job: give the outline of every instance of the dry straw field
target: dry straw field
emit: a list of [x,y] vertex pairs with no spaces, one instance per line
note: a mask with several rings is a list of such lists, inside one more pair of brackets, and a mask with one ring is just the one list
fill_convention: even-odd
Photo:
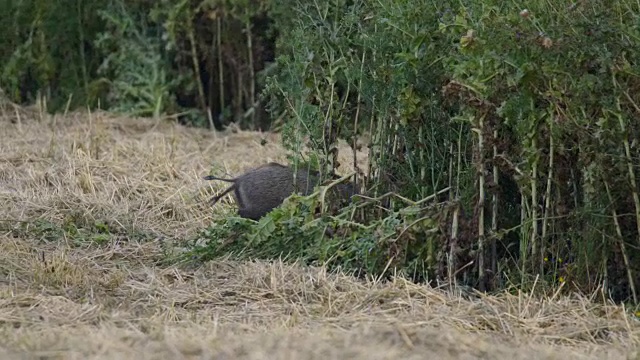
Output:
[[76,113],[54,118],[11,106],[3,106],[0,122],[0,359],[493,359],[639,359],[640,323],[625,313],[625,308],[592,300],[601,295],[537,298],[525,294],[465,297],[398,279],[390,283],[358,280],[343,274],[281,262],[216,260],[198,268],[174,266],[163,260],[180,242],[207,225],[212,218],[233,211],[229,201],[215,212],[204,203],[212,193],[228,184],[200,180],[214,166],[231,174],[266,161],[286,160],[277,135],[242,132],[223,134],[140,119],[119,118],[105,114]]

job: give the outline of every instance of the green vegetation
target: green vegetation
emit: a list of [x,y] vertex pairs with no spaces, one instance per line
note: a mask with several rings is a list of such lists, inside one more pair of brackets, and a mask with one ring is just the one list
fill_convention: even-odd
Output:
[[337,141],[342,138],[358,148],[362,136],[369,138],[368,169],[355,169],[367,196],[340,211],[315,211],[323,203],[318,196],[298,197],[257,223],[232,218],[215,222],[198,237],[193,252],[205,259],[230,253],[246,257],[293,257],[379,276],[393,268],[417,279],[453,280],[487,291],[519,286],[553,292],[561,288],[591,292],[603,286],[615,300],[638,302],[640,279],[640,149],[638,145],[640,105],[640,7],[636,1],[577,2],[570,6],[535,0],[527,3],[527,10],[504,1],[389,1],[333,0],[325,2],[298,0],[273,1],[127,2],[114,0],[73,3],[6,2],[0,20],[6,35],[0,38],[0,86],[13,101],[27,102],[45,94],[51,112],[89,104],[128,114],[148,116],[176,115],[192,124],[221,128],[232,120],[246,128],[281,129],[285,146],[295,154],[311,149],[310,159],[293,158],[293,162],[310,161],[328,175],[337,167]]

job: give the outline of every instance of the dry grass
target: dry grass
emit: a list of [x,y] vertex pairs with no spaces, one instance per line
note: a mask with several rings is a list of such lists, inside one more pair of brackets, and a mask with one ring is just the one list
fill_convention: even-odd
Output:
[[[111,117],[103,114],[75,114],[48,124],[24,118],[15,123],[0,118],[0,229],[0,356],[4,359],[116,359],[127,358],[162,359],[393,359],[397,358],[488,359],[639,359],[640,325],[619,306],[598,304],[582,297],[543,299],[509,295],[467,298],[397,279],[394,283],[363,282],[342,274],[329,274],[323,269],[276,263],[217,260],[195,270],[159,265],[170,242],[174,244],[208,224],[213,214],[205,202],[214,189],[228,185],[201,181],[213,163],[232,174],[259,163],[286,159],[277,136],[252,133],[220,134],[167,124]],[[98,237],[91,233],[69,236],[69,232],[54,232],[45,237],[44,226],[90,227],[97,222],[107,224],[111,234]],[[269,141],[264,147],[259,143],[264,136]]]

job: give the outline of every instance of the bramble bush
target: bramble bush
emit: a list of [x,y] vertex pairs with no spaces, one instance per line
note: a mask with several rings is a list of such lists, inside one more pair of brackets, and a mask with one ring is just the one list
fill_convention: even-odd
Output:
[[[271,95],[271,113],[285,113],[284,144],[297,151],[304,136],[326,169],[335,167],[335,141],[341,137],[353,142],[353,135],[370,135],[370,167],[365,184],[370,198],[345,227],[345,235],[334,254],[344,254],[343,249],[353,243],[367,247],[375,239],[377,265],[389,262],[408,275],[420,278],[456,280],[483,289],[502,289],[517,284],[529,289],[554,291],[559,287],[590,292],[602,286],[615,300],[637,300],[640,266],[640,202],[638,198],[638,122],[633,120],[640,114],[638,84],[638,5],[627,0],[613,4],[578,2],[568,7],[541,1],[527,2],[527,10],[501,1],[429,2],[390,2],[333,1],[322,4],[292,0],[273,5],[276,10],[291,9],[297,17],[275,18],[280,31],[288,35],[278,41],[277,74],[271,78],[265,92]],[[413,208],[431,225],[416,229],[404,209]],[[321,232],[304,232],[296,237],[309,236],[315,245],[325,240]],[[360,264],[353,253],[340,264]],[[377,275],[388,267],[367,267]],[[391,191],[394,196],[376,198]]]

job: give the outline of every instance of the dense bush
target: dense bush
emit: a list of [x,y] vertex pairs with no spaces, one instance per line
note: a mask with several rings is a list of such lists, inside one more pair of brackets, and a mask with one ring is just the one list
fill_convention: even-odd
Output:
[[[427,272],[438,277],[454,277],[481,288],[501,288],[514,281],[534,286],[535,275],[541,275],[538,284],[564,284],[590,291],[603,284],[616,299],[637,298],[640,266],[640,202],[638,198],[638,122],[632,120],[638,116],[638,11],[637,4],[622,1],[614,5],[578,3],[566,8],[543,2],[528,3],[528,10],[498,1],[456,3],[331,1],[321,6],[293,0],[279,5],[295,9],[301,15],[280,29],[290,35],[278,46],[278,73],[269,87],[275,112],[284,111],[287,118],[285,132],[291,140],[310,134],[309,146],[315,148],[325,163],[332,163],[336,132],[348,137],[355,131],[370,132],[372,141],[367,189],[373,194],[391,190],[416,201],[449,186],[447,221],[439,221],[439,241],[434,245],[428,231],[404,244],[406,251],[422,254]],[[380,213],[368,212],[360,219],[374,230],[382,223]],[[425,248],[437,249],[436,263],[425,255]],[[392,205],[386,216],[394,216],[405,204]],[[399,263],[411,274],[410,263]],[[400,226],[398,235],[408,228]]]

